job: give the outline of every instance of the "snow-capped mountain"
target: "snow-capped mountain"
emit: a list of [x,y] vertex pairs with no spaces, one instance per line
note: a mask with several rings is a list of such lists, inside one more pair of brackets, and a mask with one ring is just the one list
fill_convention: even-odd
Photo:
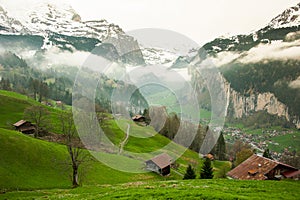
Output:
[[0,34],[7,34],[9,33],[16,34],[20,33],[18,34],[28,33],[29,31],[28,29],[23,26],[21,22],[13,18],[9,17],[7,12],[0,6]]
[[297,26],[299,26],[300,24],[300,3],[295,6],[287,9],[281,14],[272,19],[268,26],[271,28],[275,29],[282,28]]
[[[40,49],[45,50],[49,50],[54,46],[60,49],[70,51],[77,50],[91,52],[95,47],[102,49],[103,53],[109,51],[107,45],[101,45],[104,43],[108,43],[114,46],[115,50],[109,58],[117,58],[117,60],[128,63],[137,64],[145,64],[137,41],[132,37],[124,33],[124,31],[117,25],[108,22],[104,19],[100,20],[86,21],[82,21],[80,16],[71,6],[65,5],[61,5],[57,6],[53,4],[45,3],[41,3],[32,8],[30,8],[21,14],[16,16],[11,16],[4,9],[0,9],[0,34],[5,35],[19,35],[23,38],[6,38],[12,42],[21,39],[23,44],[30,45],[33,43],[40,44]],[[134,53],[128,54],[128,49],[134,51]],[[40,42],[41,38],[44,38],[42,43]],[[28,38],[29,35],[35,38]],[[126,46],[126,52],[124,49]]]
[[179,56],[178,53],[170,51],[165,49],[152,47],[153,48],[147,47],[143,47],[141,48],[146,64],[151,65],[164,65],[168,67],[172,65],[172,64],[178,57]]
[[[288,40],[289,34],[295,35],[294,40],[299,37],[297,31],[300,31],[300,3],[293,7],[287,9],[282,13],[273,19],[263,28],[244,35],[239,35],[228,37],[220,37],[204,45],[203,47],[210,56],[217,57],[222,54],[222,57],[226,57],[227,61],[231,61],[228,57],[228,52],[242,55],[241,53],[257,47],[269,44],[274,45],[279,45]],[[233,58],[236,59],[237,57]]]
[[[28,9],[23,15],[14,16],[14,18],[7,16],[9,15],[4,9],[0,9],[1,17],[1,24],[6,25],[5,27],[15,28],[13,27],[18,26],[16,31],[21,31],[21,27],[27,30],[28,31],[24,33],[30,33],[34,35],[46,36],[49,32],[69,36],[81,37],[96,38],[102,40],[107,37],[117,37],[118,34],[124,34],[124,31],[118,26],[108,22],[104,19],[100,20],[90,21],[85,22],[81,20],[81,18],[71,6],[65,5],[61,6],[57,6],[53,4],[45,3],[41,3],[32,8]],[[9,28],[7,32],[10,32]]]
[[48,31],[59,34],[70,36],[83,37],[96,38],[102,40],[107,37],[115,37],[119,34],[124,34],[123,30],[119,26],[109,23],[105,20],[91,21],[85,22],[81,21],[80,15],[76,13],[76,11],[72,9],[72,7],[67,5],[63,6],[56,6],[52,4],[42,3],[32,10],[28,11],[27,17],[23,17],[23,20],[19,19],[25,26],[29,28],[32,33],[37,34],[43,33],[44,31]]
[[197,49],[195,49],[191,47],[190,51],[183,54],[179,51],[161,48],[159,47],[144,47],[143,45],[139,45],[141,46],[141,50],[146,64],[151,65],[162,65],[166,67],[178,68],[182,68],[181,67],[183,63],[182,61],[184,61],[184,67],[186,67],[189,62],[193,56],[194,57],[197,53]]

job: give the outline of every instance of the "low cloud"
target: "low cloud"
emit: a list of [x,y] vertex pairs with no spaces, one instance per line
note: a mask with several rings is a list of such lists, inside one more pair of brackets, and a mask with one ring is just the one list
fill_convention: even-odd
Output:
[[221,52],[219,53],[218,53],[217,57],[211,57],[209,58],[212,63],[216,66],[218,67],[226,64],[230,63],[241,56],[241,54],[233,52]]
[[82,65],[88,57],[90,54],[89,52],[79,51],[73,50],[73,52],[68,51],[64,51],[56,47],[52,47],[51,49],[47,50],[43,56],[44,57],[43,62],[46,67],[50,65],[59,66],[75,66],[77,67],[82,66]]
[[289,85],[289,87],[296,89],[300,89],[300,75],[296,80],[292,81]]
[[261,44],[257,46],[252,48],[248,51],[241,53],[236,52],[232,51],[226,51],[218,53],[216,57],[212,57],[208,58],[215,64],[215,66],[219,67],[232,62],[236,60],[240,62],[245,64],[250,63],[255,63],[260,62],[266,60],[287,60],[291,59],[296,60],[300,60],[300,40],[297,40],[292,42],[274,41],[270,44]]
[[282,60],[295,59],[300,60],[300,40],[297,40],[293,42],[274,42],[270,44],[262,44],[249,50],[246,54],[245,56],[240,59],[240,62],[245,63],[254,63],[262,61],[267,59]]

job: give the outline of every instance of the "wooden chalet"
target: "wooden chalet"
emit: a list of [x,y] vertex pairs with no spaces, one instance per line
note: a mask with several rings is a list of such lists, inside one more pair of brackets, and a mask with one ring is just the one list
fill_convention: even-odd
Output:
[[32,134],[34,133],[36,129],[35,125],[34,125],[30,122],[25,120],[21,120],[12,125],[16,128],[15,129],[25,134]]
[[234,179],[247,180],[278,180],[288,178],[293,178],[300,174],[300,170],[296,169],[296,168],[286,164],[273,160],[254,154],[249,158],[235,168],[228,172],[227,175],[232,178]]
[[147,170],[155,172],[163,176],[169,175],[170,173],[171,163],[172,159],[168,154],[164,153],[163,153],[147,161],[146,162],[146,168]]

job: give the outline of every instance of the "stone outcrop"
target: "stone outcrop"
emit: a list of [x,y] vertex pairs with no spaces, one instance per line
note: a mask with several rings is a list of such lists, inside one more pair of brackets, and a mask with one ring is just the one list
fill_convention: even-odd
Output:
[[[246,117],[256,112],[261,111],[265,111],[270,114],[285,118],[288,121],[292,122],[300,130],[300,120],[299,116],[291,116],[289,112],[289,108],[283,103],[279,101],[277,97],[273,93],[269,92],[261,93],[253,93],[247,96],[240,93],[233,89],[228,81],[220,74],[218,77],[219,80],[214,80],[214,82],[218,82],[222,83],[219,89],[215,87],[213,90],[219,90],[223,88],[225,95],[220,95],[223,97],[216,97],[219,98],[227,98],[223,100],[227,102],[226,107],[226,117],[239,118]],[[202,93],[207,91],[205,83],[201,77],[196,72],[192,70],[191,73],[193,76],[192,81],[193,79],[194,88],[199,92],[199,96],[208,96]]]
[[229,103],[230,108],[226,109],[233,111],[229,114],[233,116],[231,117],[239,118],[250,115],[251,113],[259,111],[265,111],[270,114],[272,115],[276,115],[280,117],[284,117],[287,121],[290,121],[290,117],[287,106],[278,100],[274,94],[269,92],[264,93],[252,94],[248,96],[245,96],[234,90],[226,80],[224,80],[225,86],[225,91],[227,94],[227,96]]

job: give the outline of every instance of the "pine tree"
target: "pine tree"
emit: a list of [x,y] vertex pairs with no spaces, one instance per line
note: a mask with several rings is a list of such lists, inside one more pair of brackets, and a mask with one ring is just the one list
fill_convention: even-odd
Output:
[[188,165],[188,167],[185,174],[183,179],[185,180],[186,179],[195,179],[196,177],[195,171],[194,170],[191,165]]
[[273,159],[270,154],[268,147],[267,150],[266,148],[263,154],[263,157],[271,159]]
[[208,158],[206,158],[203,164],[200,174],[200,179],[212,179],[213,177],[213,169],[211,165],[211,160]]
[[215,157],[219,160],[225,160],[226,158],[226,147],[225,140],[223,134],[223,132],[221,132],[217,142],[215,146],[211,152],[211,154],[215,155]]

